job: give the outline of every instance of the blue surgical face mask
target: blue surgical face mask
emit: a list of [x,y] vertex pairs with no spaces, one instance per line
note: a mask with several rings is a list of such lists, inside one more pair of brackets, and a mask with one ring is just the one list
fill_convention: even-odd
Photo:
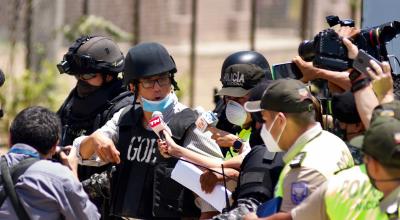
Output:
[[142,106],[143,110],[149,112],[153,112],[158,111],[163,112],[173,103],[174,99],[172,94],[170,93],[163,99],[158,101],[154,101],[148,100],[142,97],[141,96]]

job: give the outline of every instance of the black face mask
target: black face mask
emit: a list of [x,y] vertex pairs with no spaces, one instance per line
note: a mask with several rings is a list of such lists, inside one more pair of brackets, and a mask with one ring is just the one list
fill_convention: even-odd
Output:
[[95,86],[91,85],[88,83],[82,80],[78,80],[76,88],[77,88],[77,92],[79,97],[85,97],[89,95],[98,90],[102,86]]
[[368,170],[368,167],[366,162],[365,166],[367,174],[367,175],[369,178],[371,183],[375,189],[380,190],[377,186],[376,183],[379,182],[387,182],[400,181],[400,176],[399,178],[385,179],[378,180],[373,178],[370,174]]

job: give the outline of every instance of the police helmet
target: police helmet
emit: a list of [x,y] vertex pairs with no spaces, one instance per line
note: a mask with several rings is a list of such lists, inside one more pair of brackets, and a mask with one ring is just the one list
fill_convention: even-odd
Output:
[[173,59],[168,52],[165,47],[158,43],[152,42],[138,44],[131,48],[128,52],[125,59],[124,77],[124,81],[126,85],[141,78],[156,75],[163,73],[170,73],[173,78],[173,74],[177,72],[177,68]]
[[78,74],[93,73],[113,74],[117,74],[123,70],[124,66],[124,58],[123,54],[117,44],[110,39],[105,37],[99,36],[82,36],[76,40],[74,44],[69,48],[67,53],[64,55],[63,59],[57,66],[60,73],[66,73],[72,75]]
[[267,79],[272,79],[272,77],[269,64],[265,57],[261,54],[255,51],[240,51],[232,54],[227,57],[222,65],[221,74],[222,75],[229,66],[236,64],[253,64],[258,66],[264,70],[265,75]]

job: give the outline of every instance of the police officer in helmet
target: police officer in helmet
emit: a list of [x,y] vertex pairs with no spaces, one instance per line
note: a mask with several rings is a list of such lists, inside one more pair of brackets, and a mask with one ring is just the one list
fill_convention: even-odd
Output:
[[[74,145],[80,148],[79,152],[83,160],[89,160],[97,155],[103,162],[117,163],[116,170],[112,178],[112,186],[111,199],[112,213],[117,216],[149,219],[162,218],[177,218],[185,215],[186,206],[193,203],[193,198],[189,200],[184,200],[187,194],[183,192],[183,188],[169,177],[176,162],[173,158],[166,159],[162,158],[157,149],[157,141],[158,137],[151,129],[149,122],[152,118],[153,112],[158,111],[162,113],[163,119],[171,128],[174,139],[189,149],[200,150],[206,155],[223,158],[219,148],[215,143],[209,142],[202,132],[195,129],[192,125],[195,120],[187,122],[187,118],[198,118],[190,114],[194,112],[179,102],[174,92],[178,87],[173,75],[177,72],[176,66],[172,58],[164,47],[158,43],[151,42],[138,44],[130,49],[125,57],[124,82],[135,97],[135,103],[116,113],[110,121],[91,135],[75,141]],[[174,123],[178,127],[173,127]]]
[[[123,86],[122,80],[118,78],[118,74],[123,70],[124,64],[124,57],[117,44],[108,38],[99,36],[84,36],[77,39],[64,56],[63,60],[57,65],[60,73],[66,73],[74,76],[77,80],[76,86],[71,92],[58,111],[58,115],[61,117],[63,126],[61,145],[64,146],[71,145],[73,140],[81,135],[88,135],[101,126],[111,117],[114,112],[108,112],[110,105],[121,101],[125,104],[117,106],[121,108],[129,104],[131,99],[130,95]],[[116,112],[119,109],[111,109]],[[121,93],[123,96],[118,97]]]
[[[69,48],[63,59],[57,66],[60,72],[72,75],[77,79],[76,85],[72,90],[60,108],[57,113],[60,117],[62,122],[62,134],[60,142],[61,147],[71,145],[74,139],[82,135],[89,135],[111,118],[113,114],[133,101],[133,96],[123,85],[123,80],[118,78],[118,74],[123,70],[124,64],[124,57],[117,44],[108,38],[100,36],[82,36],[75,41]],[[79,166],[78,172],[81,181],[86,180],[95,173],[99,173],[110,167],[108,166],[97,167],[87,166]],[[101,192],[84,183],[85,190],[89,193],[91,198],[103,212],[103,216],[106,215],[101,208],[103,202],[105,202],[103,194],[107,194],[107,192]],[[109,188],[107,185],[99,184],[107,190]]]
[[[221,76],[223,76],[227,69],[233,65],[242,64],[253,64],[262,69],[265,75],[265,79],[269,80],[273,78],[272,77],[269,64],[265,57],[261,54],[255,51],[240,51],[232,54],[227,57],[224,61],[221,70]],[[226,104],[229,98],[225,96],[216,104],[216,108],[214,110],[218,115],[219,121],[216,127],[227,132],[234,134],[239,133],[241,130],[240,126],[237,126],[229,122],[226,116]],[[260,144],[256,142],[261,142],[261,139],[258,137],[254,137],[250,140],[252,145]],[[223,148],[222,150],[224,155],[229,154],[228,148]],[[221,83],[223,80],[221,77]]]

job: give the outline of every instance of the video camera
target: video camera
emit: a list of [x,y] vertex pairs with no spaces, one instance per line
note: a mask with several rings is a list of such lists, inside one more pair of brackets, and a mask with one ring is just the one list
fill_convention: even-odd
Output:
[[[306,61],[312,61],[314,66],[320,68],[336,71],[343,71],[352,67],[352,61],[347,56],[347,49],[343,43],[340,36],[332,29],[326,29],[316,35],[313,40],[305,41],[300,44],[298,50],[299,55]],[[350,40],[360,49],[362,49],[380,61],[389,61],[389,56],[387,48],[387,44],[400,33],[400,22],[396,21],[392,21],[375,27],[361,30],[360,33],[354,36]],[[355,22],[349,19],[344,20],[340,20],[338,16],[328,16],[326,19],[331,28],[336,25],[353,27]]]

